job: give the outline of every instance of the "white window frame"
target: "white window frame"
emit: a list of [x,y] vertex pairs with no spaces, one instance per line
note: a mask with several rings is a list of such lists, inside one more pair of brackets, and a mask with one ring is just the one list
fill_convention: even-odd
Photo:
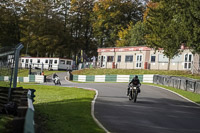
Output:
[[[184,54],[184,60],[183,69],[187,70],[191,70],[192,66],[193,58],[193,54],[191,53],[188,53]],[[185,60],[185,56],[188,55],[187,60]],[[189,57],[191,54],[191,60],[190,62]]]
[[[141,54],[137,54],[136,57],[136,68],[142,68],[143,55]],[[139,61],[138,59],[139,56]]]

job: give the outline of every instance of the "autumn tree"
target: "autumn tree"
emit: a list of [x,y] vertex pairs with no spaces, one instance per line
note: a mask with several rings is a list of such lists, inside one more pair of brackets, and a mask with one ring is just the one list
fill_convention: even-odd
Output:
[[128,24],[128,28],[124,29],[123,29],[118,32],[119,40],[116,41],[116,43],[118,47],[121,46],[119,47],[128,46],[137,46],[146,45],[145,38],[146,29],[145,28],[145,24],[143,22],[139,21],[134,25],[131,23],[129,26]]
[[95,37],[96,41],[97,40],[99,48],[100,47],[110,47],[115,46],[116,40],[118,40],[118,33],[121,29],[125,29],[130,22],[136,23],[136,22],[141,20],[142,19],[143,7],[141,3],[137,0],[136,1],[126,0],[100,0],[95,3],[93,11],[94,12],[93,21],[93,26]]

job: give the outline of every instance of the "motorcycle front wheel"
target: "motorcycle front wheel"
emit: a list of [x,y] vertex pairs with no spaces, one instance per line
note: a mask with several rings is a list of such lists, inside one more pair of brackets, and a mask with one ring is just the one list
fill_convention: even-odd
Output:
[[133,94],[132,90],[130,90],[129,95],[129,100],[132,100],[133,99],[132,94]]
[[137,99],[137,91],[134,91],[133,96],[134,94],[134,99],[133,97],[135,103]]

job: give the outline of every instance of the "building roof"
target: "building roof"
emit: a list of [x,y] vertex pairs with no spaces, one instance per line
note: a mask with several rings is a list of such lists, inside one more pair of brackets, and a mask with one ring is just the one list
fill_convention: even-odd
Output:
[[62,59],[73,60],[71,59],[64,58],[54,57],[20,57],[23,58],[36,58],[40,59],[38,58],[42,59],[40,58],[47,59]]
[[149,51],[153,49],[146,46],[132,46],[130,47],[119,47],[105,48],[98,48],[97,52],[120,52],[135,51],[141,51],[139,50],[145,51]]

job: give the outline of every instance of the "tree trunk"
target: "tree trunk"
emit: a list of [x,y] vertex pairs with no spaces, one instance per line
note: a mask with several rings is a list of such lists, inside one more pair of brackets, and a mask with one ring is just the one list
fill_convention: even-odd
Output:
[[171,58],[169,58],[168,63],[168,65],[167,70],[171,70],[170,69]]

